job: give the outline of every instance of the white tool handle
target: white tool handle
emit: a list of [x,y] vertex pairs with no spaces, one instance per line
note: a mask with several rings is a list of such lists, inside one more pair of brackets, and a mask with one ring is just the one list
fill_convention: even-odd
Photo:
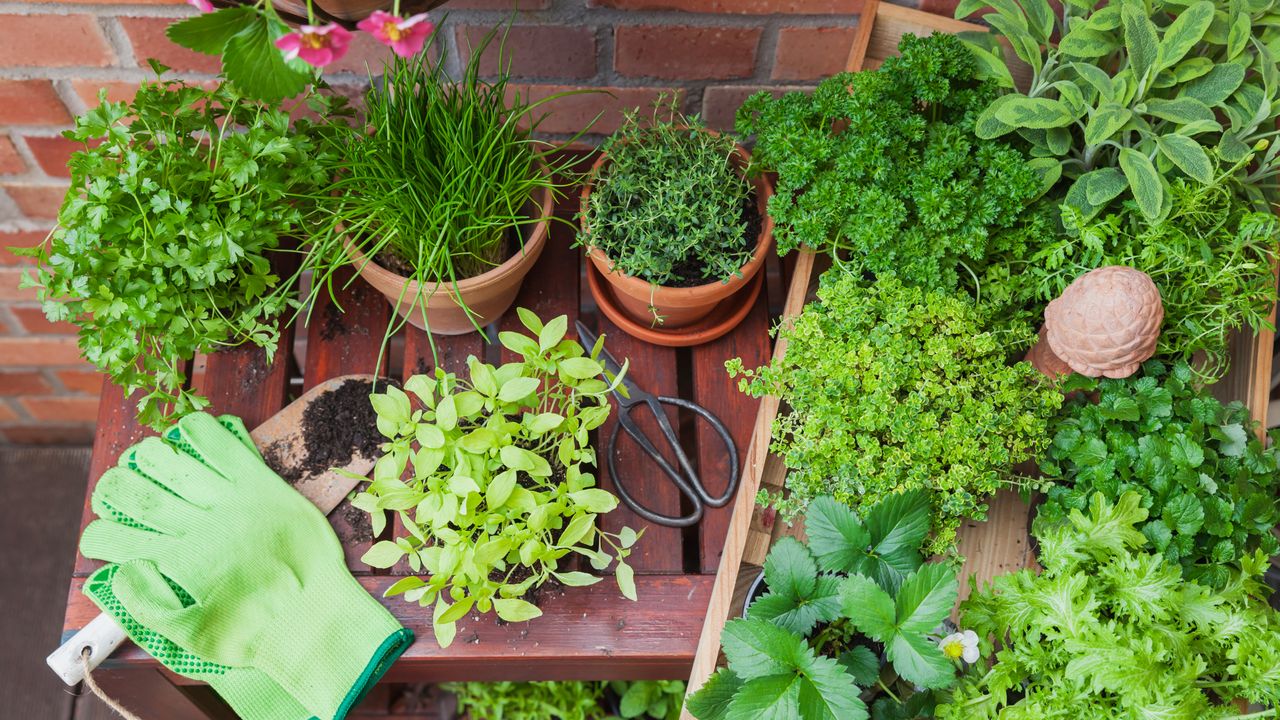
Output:
[[126,638],[125,632],[110,615],[100,614],[47,657],[46,662],[68,686],[74,686],[84,679],[85,666],[82,660],[82,653],[87,647],[91,652],[88,662],[89,669],[93,670],[104,660],[111,655]]

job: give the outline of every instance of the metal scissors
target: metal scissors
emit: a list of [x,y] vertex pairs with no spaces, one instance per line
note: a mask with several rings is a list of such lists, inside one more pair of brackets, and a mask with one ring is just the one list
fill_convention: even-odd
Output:
[[[738,487],[740,470],[737,448],[728,430],[721,420],[701,405],[678,397],[656,396],[644,391],[626,375],[613,393],[620,408],[618,421],[611,430],[606,446],[608,468],[618,495],[624,504],[641,518],[657,524],[673,527],[690,527],[701,521],[706,507],[723,507],[732,499]],[[633,438],[671,480],[693,508],[689,515],[675,516],[661,514],[641,505],[628,491],[617,469],[615,448],[620,428]],[[723,441],[729,456],[730,475],[723,494],[713,498],[697,475],[661,404],[672,405],[692,411],[707,421]],[[682,472],[673,467],[643,432],[631,415],[632,410],[641,405],[647,406],[656,419],[663,436],[674,451]],[[605,368],[604,380],[611,383],[623,369],[607,349],[602,348],[599,359]],[[588,329],[580,320],[576,324],[579,339],[586,349],[594,348],[599,336]]]

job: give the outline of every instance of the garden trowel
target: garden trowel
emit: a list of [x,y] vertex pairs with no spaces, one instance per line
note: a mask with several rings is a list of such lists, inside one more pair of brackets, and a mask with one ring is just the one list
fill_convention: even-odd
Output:
[[[373,468],[376,458],[363,455],[359,448],[353,448],[351,459],[344,465],[314,473],[297,470],[307,457],[303,427],[303,416],[307,408],[322,396],[339,388],[349,381],[376,381],[373,375],[354,374],[335,377],[315,386],[253,430],[250,435],[258,449],[267,457],[268,464],[282,477],[301,476],[292,486],[327,515],[343,501],[359,482],[358,478],[367,475]],[[88,669],[93,670],[127,638],[122,628],[108,615],[100,614],[47,657],[46,662],[67,685],[75,685],[83,680],[85,667],[81,655],[86,648],[90,650]]]

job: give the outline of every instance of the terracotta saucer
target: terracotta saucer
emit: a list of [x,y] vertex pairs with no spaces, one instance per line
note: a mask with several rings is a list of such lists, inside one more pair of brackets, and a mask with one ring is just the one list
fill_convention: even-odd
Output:
[[603,280],[593,263],[586,263],[588,285],[599,309],[606,317],[627,334],[652,344],[670,347],[686,347],[700,345],[722,337],[742,322],[754,306],[763,285],[764,273],[758,273],[738,292],[722,301],[702,320],[676,330],[664,330],[660,326],[654,327],[636,322],[622,311],[615,300],[611,287]]

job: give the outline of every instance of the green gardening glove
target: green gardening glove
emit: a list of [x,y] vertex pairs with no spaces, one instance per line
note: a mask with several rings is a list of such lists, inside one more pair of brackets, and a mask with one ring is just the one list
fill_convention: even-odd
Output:
[[[210,415],[200,413],[187,416],[165,437],[182,452],[159,443],[142,443],[132,454],[133,469],[115,468],[102,476],[93,495],[93,508],[105,518],[116,512],[143,527],[101,518],[87,527],[80,546],[84,555],[123,564],[111,584],[122,606],[138,622],[200,658],[225,666],[258,669],[308,710],[323,719],[343,717],[412,641],[412,633],[404,628],[351,577],[344,564],[342,549],[323,515],[265,465],[259,455]],[[193,602],[186,605],[167,580],[182,588]]]
[[[170,670],[185,676],[208,684],[229,704],[239,717],[251,720],[311,720],[314,716],[261,671],[251,668],[236,668],[212,663],[181,648],[167,638],[144,626],[125,610],[114,591],[114,579],[122,566],[109,563],[91,575],[84,586],[84,592],[101,610],[116,621],[132,641]],[[227,416],[219,420],[247,447],[256,451],[246,429],[238,418]],[[137,470],[134,457],[147,444],[164,442],[158,438],[151,438],[125,452],[119,459],[119,466]],[[103,507],[99,509],[103,517],[136,527],[143,526],[113,508]],[[170,586],[183,604],[188,605],[193,602],[183,589],[169,580]]]

